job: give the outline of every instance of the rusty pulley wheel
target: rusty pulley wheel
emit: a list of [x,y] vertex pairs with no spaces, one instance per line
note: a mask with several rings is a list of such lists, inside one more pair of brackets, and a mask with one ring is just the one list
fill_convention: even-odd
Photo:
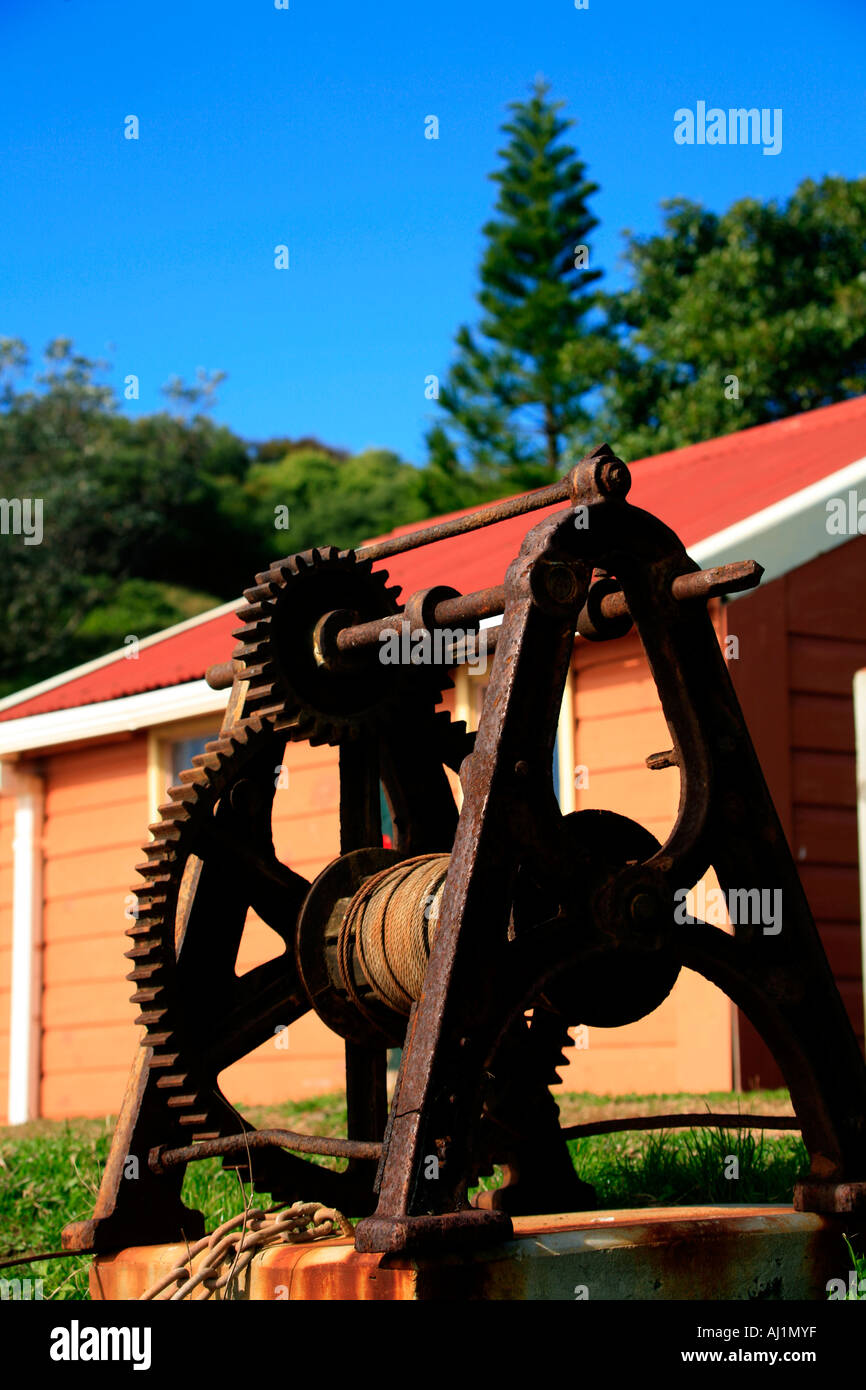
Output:
[[[564,817],[562,828],[564,844],[563,871],[557,882],[544,881],[528,867],[520,871],[516,888],[515,921],[519,940],[527,941],[527,925],[544,918],[572,922],[576,939],[579,934],[583,945],[579,963],[555,976],[545,988],[545,997],[570,1023],[598,1027],[620,1027],[644,1017],[661,1004],[673,989],[682,964],[673,944],[673,904],[668,900],[664,886],[644,885],[629,893],[627,865],[634,863],[640,881],[647,875],[641,866],[660,849],[659,841],[640,824],[614,812],[587,809]],[[539,940],[539,960],[544,960],[544,940]],[[597,920],[607,923],[603,933],[594,928]]]

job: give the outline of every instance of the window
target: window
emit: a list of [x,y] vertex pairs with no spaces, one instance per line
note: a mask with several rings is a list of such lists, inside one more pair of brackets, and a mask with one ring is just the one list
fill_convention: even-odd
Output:
[[166,803],[169,787],[178,784],[183,770],[192,766],[192,758],[205,750],[205,745],[218,737],[219,729],[214,723],[215,715],[206,719],[188,720],[181,724],[151,728],[148,739],[148,792],[150,821],[155,822],[158,818],[158,808]]
[[195,756],[203,752],[207,743],[216,737],[216,733],[209,735],[178,739],[171,742],[169,761],[171,774],[169,786],[179,783],[181,771],[192,766],[192,761]]

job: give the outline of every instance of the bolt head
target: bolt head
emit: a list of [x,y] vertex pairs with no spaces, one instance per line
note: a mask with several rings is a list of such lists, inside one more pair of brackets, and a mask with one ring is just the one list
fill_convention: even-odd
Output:
[[609,496],[625,496],[630,489],[631,477],[628,468],[621,460],[613,459],[603,464],[597,475],[597,486],[602,493]]
[[544,576],[545,587],[550,598],[557,603],[568,603],[575,599],[578,591],[578,583],[576,575],[570,566],[556,562],[546,566]]
[[634,922],[641,924],[649,923],[658,919],[660,907],[659,902],[654,894],[641,890],[636,893],[630,904],[630,914]]

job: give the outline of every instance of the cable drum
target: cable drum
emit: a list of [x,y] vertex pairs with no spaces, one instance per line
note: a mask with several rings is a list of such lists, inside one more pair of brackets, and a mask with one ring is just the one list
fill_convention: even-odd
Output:
[[405,1016],[420,995],[438,922],[441,896],[450,860],[449,854],[429,854],[411,858],[378,873],[365,881],[348,904],[340,928],[338,943],[338,960],[341,979],[352,1000],[364,1012],[354,976],[353,957],[357,960],[364,978],[375,996],[395,1012]]

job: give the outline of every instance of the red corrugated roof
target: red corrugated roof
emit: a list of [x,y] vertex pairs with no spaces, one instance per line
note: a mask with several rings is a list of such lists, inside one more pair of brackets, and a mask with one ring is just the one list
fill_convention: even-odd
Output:
[[141,649],[136,659],[128,659],[123,653],[108,664],[79,676],[0,712],[0,721],[111,700],[134,694],[180,684],[202,678],[206,669],[215,662],[229,659],[236,643],[231,634],[238,624],[235,613],[221,614]]
[[[631,465],[633,484],[628,500],[658,515],[691,546],[814,483],[866,455],[866,395],[851,400],[657,456]],[[223,613],[143,649],[135,662],[121,655],[102,668],[76,677],[0,712],[0,721],[98,702],[201,678],[209,665],[230,658],[234,644],[231,632],[238,623],[233,613]],[[465,593],[500,583],[527,530],[546,513],[540,511],[393,557],[386,565],[392,581],[401,585],[405,594],[443,582]],[[418,523],[395,529],[394,536],[417,528]]]

